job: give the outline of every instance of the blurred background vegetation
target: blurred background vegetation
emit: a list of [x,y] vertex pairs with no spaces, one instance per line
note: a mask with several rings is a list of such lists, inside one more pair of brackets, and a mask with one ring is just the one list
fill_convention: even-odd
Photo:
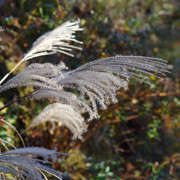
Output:
[[[131,81],[127,91],[117,91],[119,103],[110,106],[108,110],[104,111],[100,111],[101,118],[90,123],[88,131],[84,136],[83,140],[72,141],[71,133],[65,128],[57,125],[54,131],[50,133],[51,124],[48,123],[27,131],[23,136],[27,146],[36,146],[50,148],[56,147],[60,152],[67,152],[71,154],[63,163],[52,166],[60,171],[70,173],[71,177],[67,175],[64,179],[91,180],[95,179],[98,180],[110,179],[114,180],[123,179],[132,180],[136,179],[140,180],[148,179],[158,180],[163,179],[178,179],[179,175],[178,168],[180,158],[178,150],[180,149],[178,128],[180,127],[180,115],[179,111],[180,107],[180,70],[180,4],[179,0],[90,0],[86,0],[82,1],[78,0],[38,0],[34,1],[30,0],[0,0],[0,25],[6,30],[0,33],[2,40],[0,44],[5,47],[0,49],[0,76],[2,77],[18,62],[22,59],[24,53],[28,51],[35,40],[41,35],[68,20],[72,21],[80,18],[84,31],[77,33],[77,39],[83,41],[83,51],[79,52],[73,52],[77,55],[73,58],[62,55],[49,56],[32,60],[30,62],[48,62],[57,63],[63,60],[71,69],[73,69],[87,62],[100,58],[118,55],[138,55],[158,57],[168,60],[174,67],[172,74],[163,79],[151,78],[155,85],[151,86]],[[1,111],[1,116],[8,112],[5,118],[21,132],[29,125],[32,120],[49,102],[32,101],[28,102],[24,102],[22,100]],[[0,103],[1,107],[11,100],[16,99],[32,91],[32,87],[10,90],[0,95]],[[13,130],[9,126],[0,123],[0,137],[16,145],[16,147],[22,147],[21,143],[15,135]],[[23,63],[20,67],[11,77],[23,70],[27,64]]]

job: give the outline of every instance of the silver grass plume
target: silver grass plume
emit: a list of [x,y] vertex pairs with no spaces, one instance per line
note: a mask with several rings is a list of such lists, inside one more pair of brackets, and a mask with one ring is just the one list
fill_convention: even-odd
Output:
[[[173,66],[167,65],[167,61],[159,58],[136,56],[116,56],[97,60],[90,62],[72,71],[67,71],[63,62],[59,65],[53,65],[49,63],[41,64],[32,64],[19,74],[0,87],[0,93],[8,89],[23,86],[33,86],[39,89],[31,95],[30,99],[49,99],[54,98],[55,103],[46,107],[39,116],[37,116],[30,126],[31,127],[48,120],[51,121],[58,121],[65,125],[71,130],[74,135],[73,138],[81,138],[86,129],[85,122],[81,115],[87,112],[89,113],[89,121],[98,118],[98,105],[103,109],[106,109],[108,104],[117,102],[116,91],[122,88],[127,89],[129,80],[133,78],[138,81],[142,81],[146,83],[151,84],[150,76],[155,76],[158,78],[167,74],[172,67]],[[76,96],[72,91],[77,91]]]
[[64,125],[69,129],[70,129],[73,134],[73,139],[77,139],[77,138],[81,139],[84,132],[86,132],[87,125],[85,124],[84,119],[81,115],[81,114],[74,110],[73,106],[59,103],[55,103],[46,107],[33,121],[28,128],[36,126],[47,121],[56,122],[58,122]]
[[72,49],[76,49],[81,50],[82,48],[72,45],[69,44],[70,41],[73,42],[77,43],[82,44],[82,42],[75,39],[75,34],[73,34],[77,31],[82,31],[82,28],[79,27],[80,20],[76,20],[78,21],[72,22],[72,23],[68,21],[59,26],[53,30],[49,32],[46,33],[37,39],[33,44],[31,49],[30,50],[24,57],[9,73],[4,76],[0,82],[1,85],[7,77],[23,62],[36,57],[49,55],[59,53],[65,54],[72,57],[75,56],[71,53]]
[[[22,148],[13,150],[0,154],[0,179],[13,179],[21,179],[42,180],[47,179],[47,178],[44,173],[45,172],[50,174],[59,179],[62,179],[63,173],[61,173],[47,166],[48,165],[53,163],[49,160],[53,160],[51,161],[56,162],[63,159],[58,158],[58,156],[63,155],[68,155],[66,154],[60,153],[55,150],[50,150],[42,148],[36,147],[30,147],[26,148]],[[37,158],[41,158],[41,160],[39,159]]]

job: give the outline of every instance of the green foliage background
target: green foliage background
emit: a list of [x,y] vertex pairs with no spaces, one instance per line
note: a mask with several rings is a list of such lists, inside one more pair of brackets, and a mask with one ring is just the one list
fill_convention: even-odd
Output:
[[[18,62],[22,59],[24,53],[28,51],[35,40],[41,35],[68,20],[74,21],[79,17],[84,31],[77,34],[77,38],[83,41],[83,51],[79,52],[74,52],[76,55],[74,59],[63,55],[49,56],[32,60],[31,62],[47,62],[57,63],[62,60],[72,69],[73,69],[87,62],[100,58],[117,55],[140,55],[158,57],[168,60],[170,64],[174,65],[174,69],[169,77],[164,78],[163,80],[152,77],[155,85],[151,86],[131,81],[127,92],[121,91],[118,92],[119,103],[110,106],[108,110],[100,112],[101,118],[90,123],[88,130],[82,141],[72,141],[70,132],[66,128],[57,126],[53,132],[50,132],[51,124],[46,124],[26,132],[23,136],[26,142],[27,146],[40,146],[50,148],[56,147],[61,152],[67,152],[71,154],[64,163],[54,165],[55,168],[61,171],[71,173],[72,177],[67,176],[65,179],[89,180],[120,179],[134,180],[135,179],[178,179],[178,161],[180,145],[178,143],[180,119],[179,111],[180,107],[179,69],[180,65],[180,4],[178,0],[110,0],[87,0],[83,1],[77,0],[38,0],[34,1],[30,0],[19,0],[15,1],[9,0],[4,1],[0,0],[0,25],[6,30],[1,33],[2,40],[0,44],[4,46],[4,49],[0,49],[0,76],[2,77]],[[9,122],[15,126],[20,132],[26,128],[32,120],[49,102],[24,102],[20,101],[1,111],[1,115],[11,111],[5,118]],[[9,101],[22,96],[33,90],[31,87],[15,90],[11,90],[0,95],[0,100],[1,107]],[[22,146],[18,139],[10,128],[1,123],[0,137],[12,142],[18,147]],[[28,63],[22,65],[13,75],[19,73]]]

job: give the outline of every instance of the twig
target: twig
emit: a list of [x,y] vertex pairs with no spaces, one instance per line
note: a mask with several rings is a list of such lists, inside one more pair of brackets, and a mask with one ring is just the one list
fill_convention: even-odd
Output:
[[7,107],[8,107],[18,101],[24,98],[25,98],[33,93],[39,89],[35,89],[37,90],[34,90],[27,94],[15,100],[12,100],[10,101],[5,105],[1,108],[0,107],[0,111],[1,111]]

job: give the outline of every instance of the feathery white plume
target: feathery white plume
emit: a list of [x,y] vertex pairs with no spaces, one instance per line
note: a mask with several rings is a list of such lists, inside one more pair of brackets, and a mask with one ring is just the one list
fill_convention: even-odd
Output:
[[72,45],[69,44],[70,41],[73,42],[82,44],[82,42],[75,39],[75,37],[74,33],[77,31],[82,31],[82,28],[79,27],[80,20],[79,20],[72,23],[68,21],[64,23],[58,27],[51,31],[46,33],[40,37],[34,42],[32,47],[30,50],[24,57],[9,73],[4,76],[0,82],[1,85],[7,77],[23,62],[36,57],[54,54],[56,53],[60,53],[68,55],[69,56],[75,56],[71,53],[72,49],[76,49],[81,50],[82,48]]
[[49,32],[46,33],[39,38],[34,42],[32,47],[22,60],[23,61],[25,61],[32,58],[47,55],[54,54],[59,52],[73,57],[74,55],[70,53],[73,50],[71,49],[75,49],[82,50],[82,48],[75,46],[69,44],[68,41],[70,41],[82,44],[82,42],[75,39],[75,37],[74,33],[77,31],[82,31],[82,28],[79,27],[79,23],[80,21],[79,20],[72,23],[70,22],[69,21],[64,23],[58,27]]
[[[28,179],[37,180],[42,180],[47,179],[47,178],[43,172],[46,172],[50,174],[59,179],[63,179],[62,178],[63,173],[61,173],[49,167],[47,167],[47,164],[52,164],[50,160],[50,158],[53,162],[57,162],[58,160],[62,160],[57,157],[57,156],[62,155],[66,155],[68,154],[58,153],[58,152],[54,150],[50,150],[42,148],[36,147],[31,147],[27,148],[22,148],[13,150],[0,154],[0,173],[4,179],[7,179],[11,177],[19,179],[24,179],[24,178]],[[43,160],[37,159],[37,157],[39,157],[43,158]],[[13,176],[8,176],[11,174]]]
[[84,119],[79,113],[74,110],[72,106],[59,103],[53,103],[55,104],[48,105],[33,121],[30,125],[29,128],[35,126],[36,126],[47,121],[49,121],[61,123],[67,127],[73,134],[73,139],[77,139],[77,138],[81,139],[82,138],[82,134],[86,131],[87,126],[84,121]]
[[[116,95],[116,91],[122,88],[126,89],[128,87],[128,83],[131,78],[151,84],[151,82],[148,76],[154,76],[159,77],[168,73],[172,66],[166,64],[168,63],[160,58],[156,58],[137,56],[117,56],[96,60],[88,63],[72,71],[65,71],[66,66],[62,63],[59,66],[48,63],[42,64],[32,64],[19,74],[0,87],[0,93],[10,88],[22,86],[34,86],[40,89],[32,94],[31,99],[49,99],[53,97],[57,103],[50,105],[42,111],[42,112],[33,122],[33,126],[48,120],[51,121],[60,121],[70,129],[74,135],[74,138],[81,138],[82,133],[85,132],[86,128],[84,120],[81,115],[87,111],[89,114],[89,120],[97,119],[99,117],[98,112],[98,105],[103,109],[106,109],[108,104],[117,102]],[[76,96],[72,91],[77,91]]]

